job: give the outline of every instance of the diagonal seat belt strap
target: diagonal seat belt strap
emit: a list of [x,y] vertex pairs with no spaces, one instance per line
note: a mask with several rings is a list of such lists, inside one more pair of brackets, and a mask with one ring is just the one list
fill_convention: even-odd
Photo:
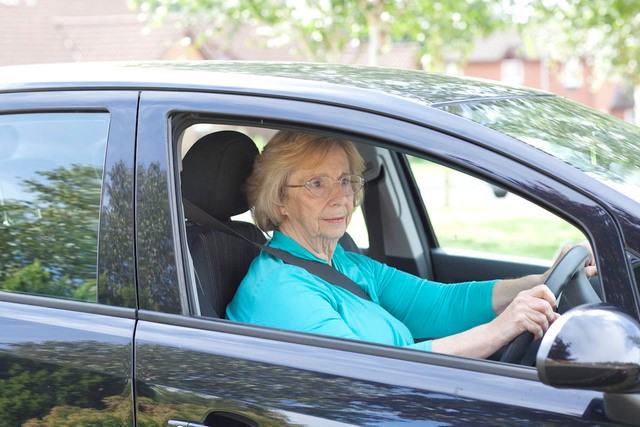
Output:
[[279,249],[267,246],[254,242],[210,215],[193,203],[183,197],[183,204],[185,216],[196,223],[213,228],[226,234],[243,240],[265,251],[289,264],[298,266],[305,269],[312,274],[332,284],[347,290],[357,296],[370,301],[370,296],[359,286],[348,277],[329,265],[324,263],[306,260]]

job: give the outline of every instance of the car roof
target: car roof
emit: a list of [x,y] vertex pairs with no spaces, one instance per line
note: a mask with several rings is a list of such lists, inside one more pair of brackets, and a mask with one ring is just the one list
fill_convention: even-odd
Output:
[[30,91],[34,90],[93,89],[156,89],[229,91],[243,93],[264,94],[302,99],[324,100],[328,102],[353,104],[366,103],[367,98],[379,106],[381,98],[389,97],[430,106],[445,104],[494,99],[514,98],[550,95],[535,90],[508,86],[487,80],[428,73],[414,70],[313,63],[291,63],[224,61],[151,61],[147,62],[126,62],[47,64],[0,67],[0,92]]

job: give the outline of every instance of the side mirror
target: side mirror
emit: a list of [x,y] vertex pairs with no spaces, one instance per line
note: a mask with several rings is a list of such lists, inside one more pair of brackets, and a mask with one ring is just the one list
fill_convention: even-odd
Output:
[[603,304],[580,306],[568,311],[550,327],[543,338],[537,354],[537,370],[541,381],[554,387],[596,390],[617,393],[628,393],[640,391],[640,324],[633,318],[615,307]]

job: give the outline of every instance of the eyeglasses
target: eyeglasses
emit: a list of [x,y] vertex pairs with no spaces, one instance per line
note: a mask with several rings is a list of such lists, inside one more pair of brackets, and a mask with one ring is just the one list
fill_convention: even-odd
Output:
[[353,174],[351,175],[346,175],[335,181],[326,176],[314,177],[310,179],[303,185],[286,185],[286,187],[306,187],[314,197],[323,198],[329,196],[333,190],[335,184],[339,184],[341,190],[344,196],[350,196],[355,194],[361,190],[364,184],[364,178],[358,175]]

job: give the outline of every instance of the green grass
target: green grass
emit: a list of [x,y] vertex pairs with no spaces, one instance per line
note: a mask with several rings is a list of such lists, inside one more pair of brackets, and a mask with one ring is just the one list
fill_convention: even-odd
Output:
[[483,181],[433,163],[413,158],[410,162],[441,247],[482,251],[505,255],[521,256],[546,259],[552,259],[561,247],[568,242],[584,240],[584,235],[578,230],[566,221],[522,198],[510,193],[501,198],[495,197],[490,186]]
[[584,236],[575,228],[563,221],[555,217],[533,216],[514,216],[496,219],[494,215],[489,215],[485,212],[474,212],[470,214],[461,215],[449,209],[437,209],[430,211],[440,245],[444,247],[484,251],[498,254],[550,259],[554,257],[559,249],[567,242],[584,240]]

